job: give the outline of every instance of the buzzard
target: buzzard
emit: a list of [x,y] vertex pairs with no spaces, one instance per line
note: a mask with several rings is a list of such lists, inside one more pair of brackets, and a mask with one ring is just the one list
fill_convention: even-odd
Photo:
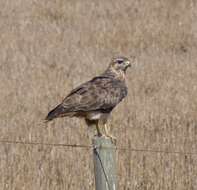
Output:
[[[76,88],[71,91],[60,104],[56,106],[53,110],[50,111],[45,119],[46,121],[50,121],[56,118],[63,117],[80,117],[84,118],[87,124],[90,125],[95,124],[97,131],[99,137],[103,135],[110,138],[114,141],[114,137],[110,134],[109,127],[106,123],[109,116],[114,107],[120,102],[127,96],[127,87],[125,81],[125,76],[127,68],[131,66],[129,59],[125,57],[117,57],[112,59],[107,69],[100,75],[95,77],[89,81],[82,84]],[[102,125],[105,128],[101,128]]]

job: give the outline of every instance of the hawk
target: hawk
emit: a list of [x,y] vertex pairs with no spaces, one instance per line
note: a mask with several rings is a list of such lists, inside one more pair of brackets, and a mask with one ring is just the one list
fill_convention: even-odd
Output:
[[[95,77],[89,81],[82,84],[76,88],[71,91],[60,104],[56,106],[53,110],[50,111],[45,119],[46,121],[50,121],[56,118],[63,117],[79,117],[84,118],[87,124],[90,125],[95,124],[96,126],[98,137],[103,135],[112,139],[113,141],[114,137],[110,133],[109,125],[107,125],[107,121],[110,114],[117,104],[121,102],[127,95],[127,87],[125,81],[125,76],[127,68],[131,66],[129,59],[125,57],[117,57],[112,59],[107,69],[100,75]],[[101,130],[104,129],[104,131]]]

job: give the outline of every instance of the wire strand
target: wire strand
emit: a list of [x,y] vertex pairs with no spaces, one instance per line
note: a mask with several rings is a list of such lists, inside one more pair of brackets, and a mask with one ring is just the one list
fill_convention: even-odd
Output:
[[0,139],[0,143],[3,144],[14,144],[29,145],[34,145],[32,146],[36,145],[34,146],[38,145],[47,146],[62,147],[66,147],[77,148],[92,148],[92,146],[91,145],[87,145],[71,144],[55,143],[47,143],[35,142],[19,141],[2,140],[1,141]]
[[[22,141],[18,141],[4,140],[0,140],[0,144],[10,144],[21,145],[38,146],[47,146],[58,147],[79,148],[90,149],[95,148],[91,145],[86,145],[74,144],[56,143],[46,143],[38,142]],[[191,152],[173,151],[158,150],[146,149],[141,149],[133,148],[119,147],[114,148],[117,150],[124,151],[138,152],[155,153],[173,154],[192,155],[197,155],[197,152]],[[101,148],[105,148],[109,149],[109,147],[103,147]]]

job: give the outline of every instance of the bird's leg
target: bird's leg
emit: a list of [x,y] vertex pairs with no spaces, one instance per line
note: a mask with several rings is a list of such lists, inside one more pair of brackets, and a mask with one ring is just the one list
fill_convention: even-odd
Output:
[[104,127],[105,131],[105,135],[110,138],[113,143],[116,144],[116,137],[114,137],[114,136],[110,134],[110,126],[108,126],[105,122]]
[[101,130],[99,124],[99,122],[96,123],[97,134],[98,136],[102,136]]

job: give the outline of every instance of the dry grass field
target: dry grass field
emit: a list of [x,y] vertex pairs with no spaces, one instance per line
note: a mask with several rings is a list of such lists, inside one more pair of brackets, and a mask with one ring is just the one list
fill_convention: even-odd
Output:
[[[94,134],[94,130],[88,129],[83,121],[76,119],[59,119],[46,126],[41,123],[48,111],[56,105],[72,88],[98,74],[104,70],[114,55],[137,56],[137,63],[127,72],[129,95],[113,112],[110,122],[113,127],[113,133],[117,138],[117,146],[122,147],[127,147],[131,149],[142,149],[185,152],[192,152],[196,154],[183,154],[117,150],[119,190],[197,190],[197,185],[197,26],[197,2],[193,0],[126,0],[122,1],[102,0],[41,0],[0,0],[0,141],[4,140],[49,143],[82,144],[91,145],[91,140]],[[94,189],[92,150],[87,148],[82,149],[54,146],[12,144],[0,143],[0,190],[90,190]]]

